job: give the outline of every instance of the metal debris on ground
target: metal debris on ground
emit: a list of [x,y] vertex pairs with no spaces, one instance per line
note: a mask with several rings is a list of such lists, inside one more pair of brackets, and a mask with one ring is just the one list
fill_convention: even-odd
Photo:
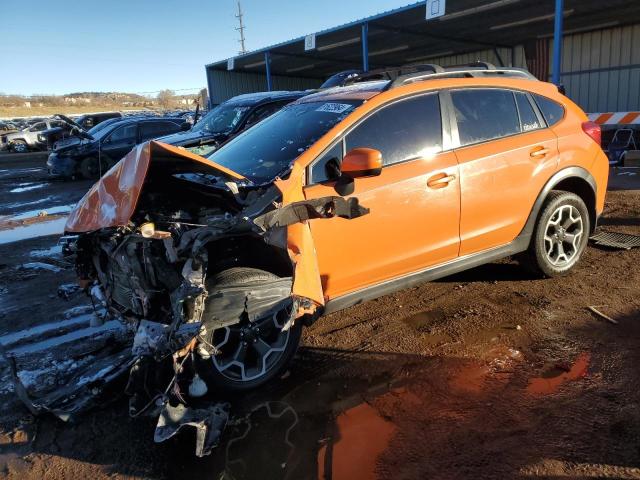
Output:
[[632,248],[640,247],[640,236],[636,235],[613,232],[602,231],[589,238],[595,245],[612,248],[628,250]]

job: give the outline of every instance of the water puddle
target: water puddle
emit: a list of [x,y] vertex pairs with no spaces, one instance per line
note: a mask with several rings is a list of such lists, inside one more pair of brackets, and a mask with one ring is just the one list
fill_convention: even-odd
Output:
[[555,393],[564,383],[577,380],[586,376],[590,362],[590,354],[586,353],[581,353],[577,358],[573,364],[569,369],[563,368],[556,366],[547,371],[540,377],[531,379],[527,387],[527,393],[534,395],[546,395]]
[[21,183],[17,187],[10,190],[9,189],[9,193],[21,193],[34,190],[37,189],[43,188],[49,185],[49,183]]
[[28,239],[57,234],[62,234],[68,217],[57,217],[49,221],[45,221],[1,231],[0,234],[0,245]]
[[377,478],[375,471],[377,458],[385,451],[397,428],[394,424],[381,417],[377,410],[367,403],[362,403],[340,414],[336,420],[337,440],[333,442],[322,445],[318,453],[318,472],[317,479],[322,480],[365,480]]
[[45,258],[60,257],[62,254],[62,246],[56,244],[51,247],[46,249],[42,249],[34,250],[29,253],[30,257],[35,258]]
[[63,269],[55,265],[50,264],[41,262],[28,262],[18,266],[18,269],[27,270],[44,270],[49,271],[55,273],[59,273]]
[[44,168],[24,168],[22,169],[6,169],[0,170],[0,179],[5,178],[23,175],[40,172],[45,172]]
[[26,207],[35,205],[39,205],[51,201],[55,198],[52,196],[46,196],[48,197],[27,202],[17,202],[3,205],[3,210],[5,209],[10,212],[12,212],[22,207]]
[[[74,204],[69,204],[39,209],[35,209],[10,216],[0,216],[0,244],[4,244],[37,237],[55,234],[63,234],[66,219]],[[48,251],[42,251],[33,256],[46,255]],[[49,251],[54,252],[51,248]]]
[[28,219],[35,217],[39,217],[53,215],[68,214],[74,206],[74,204],[71,204],[31,210],[18,214],[14,215],[9,218],[10,221],[18,221]]

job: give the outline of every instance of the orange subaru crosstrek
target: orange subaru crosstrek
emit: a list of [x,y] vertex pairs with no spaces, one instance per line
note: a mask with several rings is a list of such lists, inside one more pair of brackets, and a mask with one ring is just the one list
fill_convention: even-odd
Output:
[[123,320],[137,329],[133,346],[135,377],[144,385],[133,389],[134,395],[165,390],[166,384],[149,387],[150,358],[174,364],[174,385],[184,385],[184,398],[214,389],[247,390],[273,379],[291,359],[300,340],[301,328],[324,314],[400,289],[519,253],[528,266],[548,277],[565,274],[576,266],[603,210],[608,174],[608,161],[600,146],[600,131],[575,104],[552,85],[537,80],[523,70],[467,67],[447,69],[435,67],[391,80],[363,81],[307,95],[240,135],[206,158],[154,141],[137,147],[95,184],[71,214],[66,227],[66,250],[74,253],[81,284],[109,318]]

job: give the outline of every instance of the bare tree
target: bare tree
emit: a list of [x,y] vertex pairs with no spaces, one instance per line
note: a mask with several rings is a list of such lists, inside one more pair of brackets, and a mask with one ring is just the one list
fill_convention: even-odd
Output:
[[170,108],[173,104],[175,100],[175,92],[169,89],[165,89],[158,93],[157,98],[158,102],[162,108]]

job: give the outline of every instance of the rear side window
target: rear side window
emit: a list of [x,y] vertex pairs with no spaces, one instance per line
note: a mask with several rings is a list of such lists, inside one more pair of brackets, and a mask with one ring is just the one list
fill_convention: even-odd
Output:
[[471,90],[458,90],[451,93],[457,121],[460,141],[463,146],[482,142],[521,133],[519,117],[513,93],[509,91],[496,89],[473,89]]
[[143,141],[158,137],[179,131],[180,128],[179,125],[173,122],[144,122],[140,124],[140,133],[141,141]]
[[250,127],[268,117],[282,108],[289,102],[276,102],[260,106],[250,113],[245,123],[245,129]]
[[558,123],[564,116],[564,107],[558,103],[543,96],[535,94],[532,94],[537,104],[541,111],[544,118],[548,125],[548,126],[552,126]]
[[525,93],[515,92],[515,97],[521,124],[522,132],[526,132],[542,128],[542,126],[530,102],[528,97]]
[[442,150],[442,131],[439,99],[437,94],[428,94],[400,101],[383,108],[369,117],[346,136],[346,152],[361,147],[377,149],[381,152],[384,165],[389,165],[416,158],[426,157]]

